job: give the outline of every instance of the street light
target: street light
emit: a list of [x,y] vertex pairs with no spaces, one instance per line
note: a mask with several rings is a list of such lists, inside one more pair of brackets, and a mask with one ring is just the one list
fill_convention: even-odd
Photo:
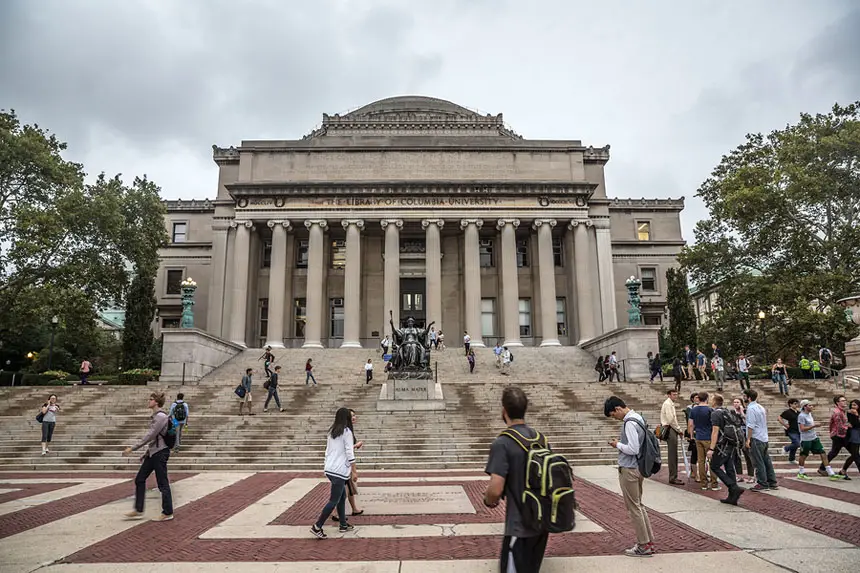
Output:
[[55,334],[56,328],[59,322],[58,316],[54,315],[51,320],[51,336],[49,349],[48,366],[48,370],[52,370],[52,362],[54,343]]
[[763,342],[763,349],[765,361],[765,364],[769,364],[768,351],[767,346],[766,333],[765,322],[766,314],[762,309],[758,313],[758,317],[761,322],[761,327]]

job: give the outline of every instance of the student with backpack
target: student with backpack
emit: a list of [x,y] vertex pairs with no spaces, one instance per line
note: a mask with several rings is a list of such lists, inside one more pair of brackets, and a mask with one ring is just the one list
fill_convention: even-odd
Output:
[[149,431],[136,445],[125,449],[122,455],[127,456],[146,445],[146,449],[141,459],[141,465],[135,480],[135,498],[133,510],[125,514],[126,518],[135,520],[143,518],[144,504],[147,478],[154,471],[156,475],[157,484],[162,496],[162,514],[151,521],[168,521],[173,519],[173,510],[172,497],[167,469],[167,465],[171,448],[175,446],[175,430],[169,416],[161,409],[166,401],[163,393],[152,393],[149,398],[148,406],[152,412]]
[[604,415],[623,422],[619,441],[614,439],[609,442],[612,447],[618,449],[619,482],[626,507],[637,537],[637,543],[631,548],[625,550],[624,554],[633,557],[647,557],[655,554],[654,537],[647,511],[642,503],[643,485],[644,479],[660,470],[659,445],[653,432],[648,431],[647,425],[642,416],[626,406],[625,402],[616,396],[612,396],[604,402]]
[[189,411],[188,404],[184,400],[184,393],[178,393],[176,399],[170,408],[168,416],[173,420],[176,431],[176,442],[173,451],[177,451],[180,446],[182,429],[187,425]]
[[710,463],[710,469],[728,489],[728,496],[719,502],[736,506],[740,497],[745,490],[738,485],[735,468],[739,454],[746,440],[745,431],[745,423],[735,410],[725,408],[723,397],[719,394],[714,394],[711,398],[711,421],[712,427],[710,441],[710,446],[706,453]]
[[[544,436],[526,424],[524,420],[529,400],[519,387],[506,387],[502,395],[502,417],[507,427],[492,443],[485,471],[491,478],[484,496],[484,504],[491,508],[496,507],[502,498],[507,499],[505,527],[500,560],[500,570],[504,572],[536,573],[540,570],[549,534],[572,530],[574,526],[575,495],[573,488],[573,475],[569,465],[563,457],[553,453]],[[532,469],[539,466],[552,468],[549,473],[551,488],[542,488],[542,477],[539,470]]]

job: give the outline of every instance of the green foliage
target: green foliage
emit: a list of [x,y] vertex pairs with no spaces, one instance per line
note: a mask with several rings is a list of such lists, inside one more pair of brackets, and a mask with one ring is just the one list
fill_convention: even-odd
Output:
[[42,373],[45,376],[49,376],[57,380],[65,380],[69,377],[69,373],[64,371],[54,370],[49,370],[51,371],[46,371]]
[[123,333],[122,349],[123,361],[126,366],[147,366],[149,353],[153,342],[151,324],[155,314],[157,303],[155,296],[154,275],[147,275],[137,274],[132,281],[129,295],[127,300],[125,325]]
[[153,369],[160,369],[162,361],[163,340],[160,338],[153,341],[147,353],[146,366]]
[[[860,289],[860,101],[844,107],[837,105],[827,115],[801,115],[800,122],[767,135],[749,134],[745,143],[726,155],[697,192],[709,209],[711,217],[696,224],[696,243],[682,252],[681,263],[699,287],[716,289],[718,308],[700,328],[699,340],[717,341],[729,357],[738,351],[764,353],[763,328],[767,336],[767,357],[792,359],[825,345],[840,353],[846,341],[857,334],[857,327],[847,322],[836,301]],[[763,323],[757,318],[760,309],[767,313]]]
[[144,385],[150,381],[156,381],[161,373],[156,370],[138,368],[126,371],[118,375],[117,380],[118,384],[133,385]]
[[669,313],[669,325],[670,329],[667,342],[668,356],[674,357],[683,351],[685,345],[690,345],[694,350],[697,345],[697,332],[696,319],[692,299],[690,295],[686,273],[682,269],[670,268],[666,271],[667,287],[667,305]]
[[11,386],[14,375],[14,386],[65,386],[70,384],[67,381],[42,374],[26,373],[4,371],[0,373],[0,386]]

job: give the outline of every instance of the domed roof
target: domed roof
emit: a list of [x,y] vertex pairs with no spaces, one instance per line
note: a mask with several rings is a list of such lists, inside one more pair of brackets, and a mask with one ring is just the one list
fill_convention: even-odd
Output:
[[387,98],[376,101],[366,105],[345,115],[344,117],[363,117],[389,114],[393,112],[428,112],[461,117],[474,117],[478,114],[466,108],[446,100],[424,96],[408,95]]

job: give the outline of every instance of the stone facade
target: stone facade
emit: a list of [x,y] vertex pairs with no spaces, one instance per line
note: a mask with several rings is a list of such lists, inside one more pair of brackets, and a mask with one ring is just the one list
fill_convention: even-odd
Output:
[[368,347],[388,331],[389,310],[397,320],[412,316],[421,324],[433,321],[445,333],[447,346],[459,346],[467,329],[475,346],[496,344],[553,346],[579,344],[626,324],[626,278],[633,275],[643,278],[643,313],[647,325],[660,324],[665,304],[665,274],[683,244],[679,216],[684,200],[632,200],[607,198],[604,175],[610,147],[594,148],[573,140],[526,140],[506,127],[501,115],[484,116],[446,101],[423,97],[395,97],[375,102],[343,116],[323,116],[322,127],[297,141],[243,141],[239,147],[213,147],[213,158],[220,171],[215,200],[167,201],[166,226],[172,242],[163,249],[157,284],[159,303],[158,328],[177,326],[181,308],[176,282],[190,275],[198,284],[195,325],[216,336],[247,346]]

